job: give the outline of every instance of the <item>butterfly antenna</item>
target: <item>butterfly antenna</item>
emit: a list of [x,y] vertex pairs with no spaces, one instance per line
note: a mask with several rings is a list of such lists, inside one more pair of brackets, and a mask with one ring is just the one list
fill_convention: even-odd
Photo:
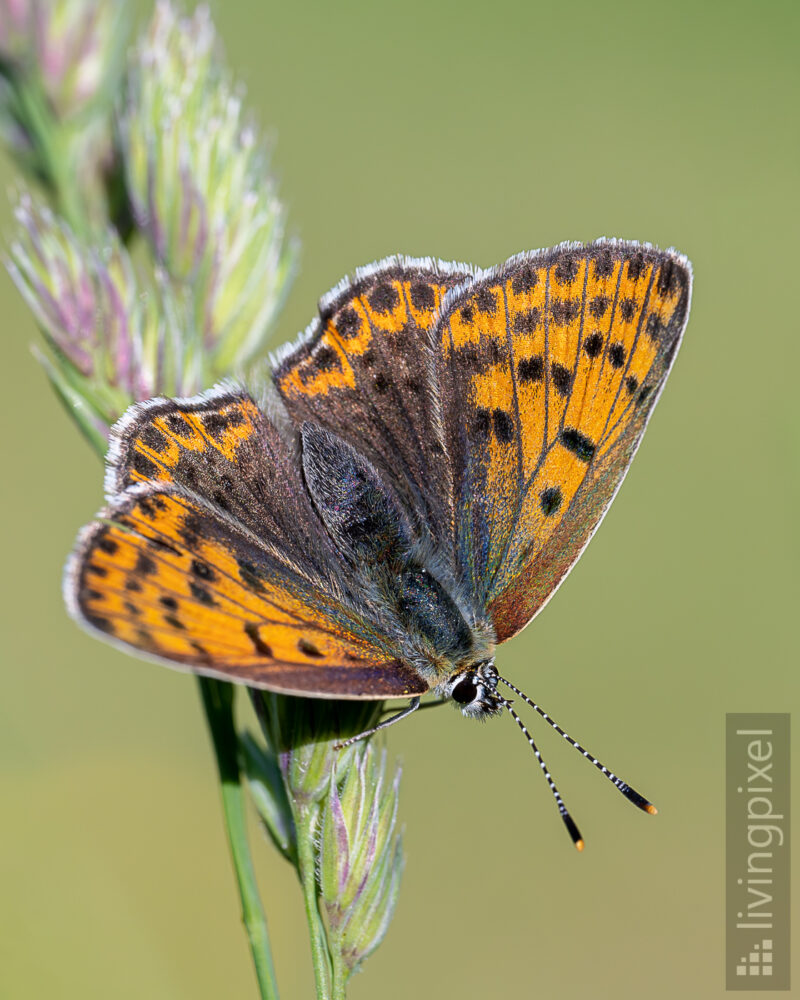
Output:
[[644,811],[652,815],[657,813],[657,808],[643,796],[613,773],[600,761],[570,736],[538,705],[513,684],[504,678],[497,676],[499,680],[521,698],[541,716],[547,723],[609,779],[624,796],[628,800]]
[[582,851],[584,847],[584,842],[579,830],[568,811],[537,746],[527,728],[508,700],[501,699],[502,703],[515,721],[526,739],[538,761],[548,785],[555,799],[561,817],[573,842],[578,850]]

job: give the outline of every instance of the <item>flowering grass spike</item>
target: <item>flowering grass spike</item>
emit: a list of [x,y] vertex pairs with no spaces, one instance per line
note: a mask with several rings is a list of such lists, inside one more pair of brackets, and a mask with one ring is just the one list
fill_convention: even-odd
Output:
[[191,17],[180,17],[169,4],[159,3],[149,28],[132,56],[119,126],[135,220],[147,238],[156,261],[187,294],[187,318],[200,333],[204,350],[217,370],[238,371],[264,351],[269,329],[283,302],[296,263],[297,245],[285,239],[285,212],[278,198],[265,147],[243,105],[243,96],[218,57],[219,44],[206,7],[199,7]]
[[0,134],[26,173],[44,183],[58,207],[75,229],[99,227],[102,232],[106,213],[115,214],[118,182],[112,135],[112,111],[121,83],[124,50],[128,40],[128,12],[123,0],[0,0]]

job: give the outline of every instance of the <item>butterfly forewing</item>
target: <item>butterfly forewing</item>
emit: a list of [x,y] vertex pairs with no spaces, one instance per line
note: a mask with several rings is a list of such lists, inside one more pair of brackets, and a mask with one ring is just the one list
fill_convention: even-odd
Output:
[[439,324],[439,377],[442,391],[446,442],[455,476],[456,552],[472,589],[490,612],[500,642],[516,633],[533,617],[563,579],[595,529],[626,472],[673,359],[685,323],[690,291],[689,264],[676,254],[633,244],[603,242],[586,247],[569,246],[520,256],[446,298]]
[[436,315],[447,292],[472,274],[469,267],[423,260],[391,258],[357,273],[354,282],[344,282],[322,300],[319,319],[296,345],[277,362],[274,381],[293,421],[298,425],[309,420],[342,436],[382,469],[393,486],[437,543],[449,540],[453,499],[444,491],[450,480],[441,474],[444,456],[438,388],[432,378],[430,339]]

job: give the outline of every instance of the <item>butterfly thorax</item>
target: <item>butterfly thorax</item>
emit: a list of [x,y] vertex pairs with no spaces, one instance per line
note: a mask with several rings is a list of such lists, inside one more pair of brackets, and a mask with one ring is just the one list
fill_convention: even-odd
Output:
[[457,679],[491,659],[495,643],[494,631],[479,612],[467,607],[454,582],[447,579],[428,540],[424,541],[401,499],[394,494],[379,472],[361,453],[336,435],[307,422],[302,429],[302,458],[305,483],[317,513],[343,559],[349,564],[359,600],[382,631],[394,638],[395,652],[426,678],[429,684],[447,694]]

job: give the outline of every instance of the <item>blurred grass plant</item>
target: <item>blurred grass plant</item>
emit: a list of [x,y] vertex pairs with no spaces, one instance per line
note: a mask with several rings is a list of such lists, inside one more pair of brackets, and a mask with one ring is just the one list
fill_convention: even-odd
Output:
[[[17,231],[6,264],[43,334],[46,350],[36,352],[57,394],[99,457],[105,455],[110,428],[131,403],[158,395],[192,395],[226,377],[247,378],[266,353],[266,343],[289,286],[297,262],[297,245],[285,235],[285,211],[277,195],[264,143],[244,110],[243,94],[224,65],[213,25],[205,7],[187,18],[162,1],[126,63],[122,56],[130,41],[123,0],[0,0],[0,132],[25,176],[38,182],[46,198],[23,190],[16,202]],[[337,751],[336,741],[371,727],[380,715],[381,705],[314,701],[251,691],[264,740],[236,729],[233,686],[218,681],[198,679],[217,760],[226,826],[261,997],[278,997],[265,919],[254,877],[245,828],[244,781],[272,843],[297,870],[305,903],[318,998],[343,998],[348,977],[379,944],[393,915],[402,867],[401,837],[397,825],[399,769],[389,775],[386,758],[366,740]]]

